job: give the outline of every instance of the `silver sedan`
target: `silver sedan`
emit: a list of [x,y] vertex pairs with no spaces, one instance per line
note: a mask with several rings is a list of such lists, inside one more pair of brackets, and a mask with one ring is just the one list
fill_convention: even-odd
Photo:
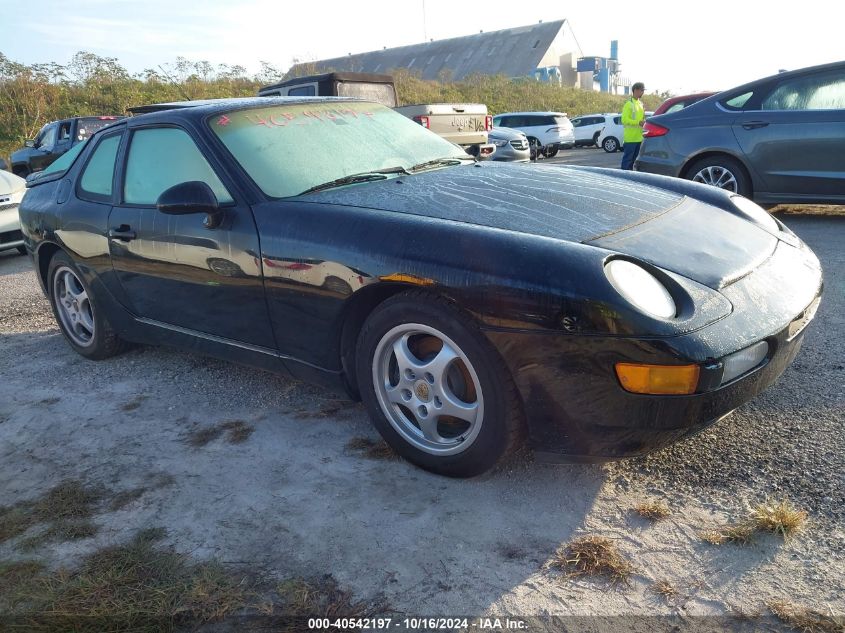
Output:
[[529,143],[525,134],[514,129],[503,127],[494,127],[488,134],[489,142],[497,147],[492,159],[496,161],[504,161],[527,162],[530,160],[530,152]]

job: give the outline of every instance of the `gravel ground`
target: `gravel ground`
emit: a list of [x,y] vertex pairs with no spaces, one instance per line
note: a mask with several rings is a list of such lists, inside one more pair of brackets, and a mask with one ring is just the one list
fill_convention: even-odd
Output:
[[[0,506],[34,498],[64,479],[74,478],[115,491],[144,490],[126,506],[96,515],[97,536],[67,543],[48,542],[27,555],[15,539],[0,544],[0,560],[36,556],[53,565],[73,565],[86,553],[127,540],[139,529],[165,525],[168,545],[199,558],[212,558],[282,576],[330,574],[362,600],[378,597],[407,614],[716,615],[764,610],[762,600],[787,598],[829,612],[845,614],[845,506],[844,369],[845,222],[842,218],[790,216],[786,223],[816,250],[825,270],[826,294],[796,362],[774,387],[701,435],[643,459],[601,466],[552,466],[523,459],[473,480],[455,481],[430,475],[401,461],[370,459],[349,447],[352,439],[376,437],[362,408],[317,388],[251,369],[163,348],[141,348],[96,364],[74,354],[62,340],[26,257],[0,255]],[[747,507],[768,497],[785,497],[811,513],[809,529],[790,541],[765,536],[749,547],[706,545],[699,536],[702,529],[741,518]],[[556,548],[585,533],[611,537],[637,569],[628,587],[611,593],[591,581],[569,580],[548,567]],[[652,526],[629,511],[643,497],[664,498],[672,508],[672,518]],[[656,600],[649,587],[657,580],[670,580],[681,592],[674,601]],[[247,432],[237,441],[222,431],[236,423]]]

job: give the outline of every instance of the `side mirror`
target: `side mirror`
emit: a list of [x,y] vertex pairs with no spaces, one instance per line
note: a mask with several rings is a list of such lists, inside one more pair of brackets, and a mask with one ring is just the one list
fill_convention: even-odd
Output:
[[164,214],[173,215],[183,215],[201,213],[207,214],[204,225],[208,228],[217,228],[221,224],[224,213],[219,207],[218,201],[214,193],[207,183],[200,181],[188,181],[176,185],[163,192],[159,197],[156,203],[157,209]]
[[25,142],[25,147],[30,148],[35,148],[35,140],[31,139],[27,139]]

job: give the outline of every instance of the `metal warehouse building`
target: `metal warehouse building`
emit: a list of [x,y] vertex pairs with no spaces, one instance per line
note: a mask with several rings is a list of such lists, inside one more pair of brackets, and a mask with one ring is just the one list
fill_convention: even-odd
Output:
[[394,69],[408,69],[427,81],[448,77],[454,80],[461,80],[474,74],[501,75],[512,78],[529,77],[566,86],[594,90],[594,71],[577,73],[578,59],[583,55],[567,19],[459,37],[311,62],[300,63],[291,68],[289,76],[332,71],[348,71],[374,73],[387,73]]

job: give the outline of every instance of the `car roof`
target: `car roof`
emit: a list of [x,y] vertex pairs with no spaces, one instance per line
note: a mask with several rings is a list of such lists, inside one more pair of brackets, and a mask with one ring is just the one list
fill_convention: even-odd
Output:
[[151,120],[156,114],[161,115],[169,113],[176,113],[187,118],[202,118],[223,112],[254,107],[265,107],[273,105],[287,105],[301,103],[347,102],[363,100],[349,97],[291,97],[264,96],[255,97],[199,100],[161,103],[129,107],[129,111],[136,115],[133,119]]
[[522,112],[507,112],[496,115],[497,116],[524,115],[546,115],[569,116],[564,112],[542,111],[524,111]]

